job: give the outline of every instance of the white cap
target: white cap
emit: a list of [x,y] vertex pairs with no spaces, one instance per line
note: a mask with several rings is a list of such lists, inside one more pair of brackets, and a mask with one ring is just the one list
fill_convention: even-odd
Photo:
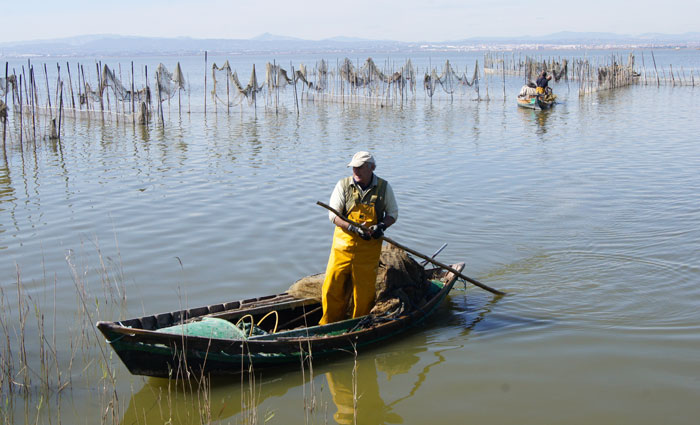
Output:
[[364,151],[360,151],[355,153],[350,163],[347,164],[348,167],[359,167],[367,163],[375,164],[375,161],[373,157],[369,152]]

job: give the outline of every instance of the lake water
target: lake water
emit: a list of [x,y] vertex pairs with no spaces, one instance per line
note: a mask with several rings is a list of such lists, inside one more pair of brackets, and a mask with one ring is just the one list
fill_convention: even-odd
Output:
[[[489,76],[489,101],[475,101],[472,90],[450,101],[444,94],[430,103],[419,89],[416,99],[400,107],[301,102],[298,116],[287,89],[279,113],[269,106],[247,107],[202,115],[204,58],[139,58],[136,68],[181,62],[192,91],[186,102],[196,112],[179,114],[173,100],[164,125],[65,118],[62,141],[7,142],[0,168],[0,282],[3,317],[0,350],[7,371],[9,345],[18,381],[23,339],[31,372],[30,397],[19,397],[3,376],[0,415],[7,423],[201,423],[353,423],[353,383],[356,387],[357,423],[695,424],[700,414],[700,167],[698,87],[640,85],[578,97],[577,82],[552,83],[561,103],[548,112],[517,109],[515,102],[523,77],[506,76],[504,100],[502,76]],[[349,174],[346,164],[357,150],[370,150],[377,159],[377,174],[391,182],[400,204],[399,220],[386,235],[427,255],[448,242],[439,259],[445,263],[466,262],[465,274],[509,294],[500,300],[477,288],[459,286],[429,323],[404,337],[348,357],[314,365],[313,370],[258,375],[253,385],[236,378],[214,380],[204,402],[200,392],[175,388],[169,381],[131,376],[118,359],[90,325],[99,320],[111,320],[281,292],[301,276],[325,270],[333,229],[316,200],[327,201],[335,181]],[[375,56],[378,63],[402,65],[407,57],[423,68],[449,60],[460,69],[472,70],[481,53]],[[322,58],[240,55],[230,62],[246,82],[253,62],[260,68],[274,59],[284,67]],[[657,65],[688,71],[700,69],[700,50],[655,52]],[[108,58],[104,62],[130,68],[130,59]],[[103,416],[114,398],[120,401],[114,416]],[[26,65],[25,60],[11,60],[10,69]],[[93,64],[95,59],[68,59]],[[331,66],[343,58],[328,57]],[[603,57],[611,52],[584,53]],[[25,327],[19,314],[23,302]],[[486,97],[485,79],[479,93]]]

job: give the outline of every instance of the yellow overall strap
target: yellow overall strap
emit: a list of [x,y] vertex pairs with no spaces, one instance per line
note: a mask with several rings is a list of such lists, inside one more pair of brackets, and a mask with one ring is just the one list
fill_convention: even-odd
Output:
[[375,209],[375,213],[378,221],[381,221],[384,217],[386,201],[386,189],[387,183],[384,179],[377,177],[377,185],[372,188],[363,196],[360,189],[355,185],[351,176],[343,179],[343,185],[345,196],[345,214],[349,213],[353,208],[359,204],[373,205]]

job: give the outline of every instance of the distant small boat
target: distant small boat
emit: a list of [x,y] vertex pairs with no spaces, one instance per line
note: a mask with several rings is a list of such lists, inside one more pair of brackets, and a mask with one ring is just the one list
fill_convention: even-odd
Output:
[[551,108],[555,104],[556,96],[551,94],[543,96],[541,95],[533,96],[518,96],[517,101],[517,105],[524,108],[536,110],[543,110]]
[[[96,325],[132,374],[160,377],[176,376],[185,370],[219,375],[242,373],[251,365],[257,368],[299,365],[301,357],[312,352],[315,359],[341,353],[352,353],[355,349],[394,337],[423,322],[443,302],[455,283],[458,276],[446,270],[426,269],[428,281],[427,300],[413,310],[397,317],[365,316],[325,325],[317,325],[322,313],[320,302],[310,298],[297,299],[287,293],[224,303],[112,322],[100,322]],[[255,325],[249,332],[236,326],[246,318]],[[464,262],[451,267],[461,272]],[[270,314],[274,314],[274,320],[265,320]]]

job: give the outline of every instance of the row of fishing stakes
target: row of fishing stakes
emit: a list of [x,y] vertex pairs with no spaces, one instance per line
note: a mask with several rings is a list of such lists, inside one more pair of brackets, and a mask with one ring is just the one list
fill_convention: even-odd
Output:
[[512,53],[508,56],[504,53],[491,52],[485,53],[484,70],[486,74],[499,74],[524,77],[526,81],[534,81],[541,70],[546,70],[553,75],[556,81],[562,78],[566,80],[568,85],[570,81],[577,81],[579,86],[578,91],[581,96],[599,91],[613,89],[633,84],[685,86],[696,86],[695,73],[700,77],[700,71],[689,71],[688,76],[683,68],[675,71],[672,64],[667,74],[664,68],[658,69],[653,51],[650,51],[654,70],[646,69],[644,51],[641,55],[642,63],[642,70],[635,69],[635,55],[630,53],[625,61],[622,57],[614,54],[609,56],[597,58],[584,58],[569,60],[561,58],[539,58]]
[[[211,64],[211,79],[213,87],[209,93],[209,76],[205,74],[205,102],[211,92],[216,114],[221,106],[229,113],[232,107],[238,106],[242,107],[244,103],[257,107],[258,100],[262,98],[265,102],[265,108],[274,108],[275,112],[279,112],[280,98],[280,91],[289,86],[294,87],[293,98],[297,114],[299,113],[299,101],[316,102],[326,102],[373,105],[382,107],[403,105],[417,97],[416,88],[420,80],[416,78],[417,69],[413,67],[410,60],[398,69],[388,62],[380,69],[371,58],[356,66],[347,58],[342,61],[337,61],[335,69],[330,68],[326,61],[322,60],[316,64],[314,68],[308,68],[302,64],[297,71],[290,63],[291,73],[284,69],[274,61],[266,64],[264,79],[259,80],[254,67],[249,81],[245,86],[227,61],[220,65]],[[458,89],[462,88],[462,93],[478,82],[478,63],[475,67],[475,75],[470,82],[465,74],[458,73],[447,61],[439,74],[436,69],[428,70],[423,78],[424,94],[432,99],[436,91],[449,95],[452,100]],[[209,104],[205,103],[205,110],[209,111]],[[205,64],[207,71],[209,66]]]
[[[301,65],[298,70],[290,63],[290,73],[275,62],[266,64],[265,79],[259,82],[254,64],[249,83],[245,87],[227,62],[220,66],[208,64],[208,53],[205,54],[203,114],[209,113],[213,102],[215,115],[223,107],[229,115],[233,106],[247,103],[257,111],[259,101],[263,99],[266,110],[271,107],[278,113],[281,103],[281,92],[289,86],[293,87],[293,105],[298,115],[300,101],[371,105],[380,107],[402,105],[416,100],[418,93],[417,87],[422,81],[424,97],[432,101],[438,94],[451,100],[472,90],[479,96],[479,73],[478,60],[470,79],[466,69],[460,72],[447,61],[441,68],[426,68],[423,78],[417,78],[419,71],[408,59],[400,68],[386,60],[381,70],[370,57],[357,65],[348,59],[336,61],[335,70],[323,59],[312,68]],[[56,84],[50,84],[48,70],[44,64],[45,94],[37,81],[35,67],[29,59],[19,70],[13,68],[11,75],[7,63],[2,93],[9,101],[7,111],[11,109],[17,117],[13,121],[19,140],[35,140],[40,137],[60,139],[63,118],[68,114],[75,118],[130,121],[135,124],[147,124],[155,113],[157,122],[164,126],[164,104],[167,100],[169,115],[171,100],[178,96],[178,115],[182,114],[182,90],[187,92],[187,113],[192,113],[190,98],[192,93],[178,64],[172,74],[160,63],[155,72],[155,89],[149,85],[149,68],[142,66],[139,86],[133,62],[125,80],[120,64],[115,71],[99,61],[95,63],[96,82],[91,78],[89,65],[56,64]],[[8,123],[3,119],[5,129]]]
[[[278,113],[282,104],[281,93],[289,86],[293,86],[293,107],[298,115],[300,101],[379,106],[402,106],[416,100],[421,84],[424,99],[431,102],[436,98],[454,100],[456,96],[473,100],[490,100],[488,78],[484,80],[486,87],[485,98],[480,95],[480,83],[483,79],[477,60],[471,73],[466,67],[461,72],[448,62],[434,68],[431,63],[423,70],[413,66],[410,59],[400,66],[387,59],[381,68],[370,58],[364,61],[336,60],[335,70],[323,59],[310,69],[301,64],[297,70],[290,62],[290,73],[275,62],[267,63],[264,78],[259,81],[254,64],[248,84],[243,85],[227,61],[220,66],[208,63],[208,52],[204,53],[204,87],[203,110],[204,116],[212,110],[217,115],[222,108],[230,115],[232,107],[239,106],[242,112],[246,102],[257,114],[258,102],[264,102],[265,110],[272,109]],[[150,87],[148,66],[141,67],[138,85],[133,60],[124,85],[121,64],[114,70],[99,61],[95,63],[96,82],[90,78],[90,67],[56,64],[56,79],[52,92],[47,65],[43,66],[44,79],[40,82],[32,62],[27,60],[26,66],[10,71],[9,64],[5,63],[5,77],[0,79],[0,120],[3,124],[2,145],[15,134],[19,141],[41,138],[60,139],[62,124],[67,114],[74,118],[105,119],[148,125],[154,113],[159,125],[165,125],[164,102],[168,105],[168,116],[171,111],[171,102],[177,94],[178,115],[183,114],[182,91],[187,93],[187,114],[191,113],[191,90],[178,63],[171,74],[161,63],[154,74],[155,90]],[[496,52],[485,52],[483,75],[496,74],[502,79],[504,102],[508,97],[506,91],[506,75],[523,76],[526,81],[533,81],[542,69],[547,70],[556,80],[577,81],[579,95],[636,84],[670,84],[674,86],[695,86],[695,71],[691,70],[687,77],[685,70],[658,68],[652,51],[653,72],[647,69],[643,52],[641,73],[635,69],[635,58],[632,53],[626,59],[613,55],[597,58],[582,58],[570,60],[559,58],[541,58]]]
[[[148,83],[148,66],[143,67],[143,88],[135,90],[134,63],[131,63],[130,89],[125,88],[122,82],[122,70],[120,64],[118,70],[119,78],[105,63],[95,62],[97,83],[90,84],[89,71],[81,64],[77,64],[77,78],[74,85],[74,77],[70,63],[66,62],[66,74],[68,81],[64,80],[61,65],[57,63],[56,79],[53,94],[46,63],[44,67],[45,98],[41,93],[34,65],[28,60],[26,66],[22,65],[20,72],[13,68],[10,75],[8,62],[5,67],[5,78],[0,78],[0,114],[3,124],[3,144],[6,140],[10,105],[16,117],[13,121],[19,140],[35,140],[39,137],[46,137],[50,139],[60,139],[62,122],[67,112],[75,118],[100,119],[129,120],[133,123],[148,124],[149,118],[153,113],[154,105],[151,98],[151,88]],[[155,106],[160,122],[164,124],[163,102],[167,100],[170,112],[170,102],[174,95],[178,94],[178,113],[182,114],[181,92],[186,88],[179,63],[172,75],[161,63],[156,70],[156,93],[158,101]]]

